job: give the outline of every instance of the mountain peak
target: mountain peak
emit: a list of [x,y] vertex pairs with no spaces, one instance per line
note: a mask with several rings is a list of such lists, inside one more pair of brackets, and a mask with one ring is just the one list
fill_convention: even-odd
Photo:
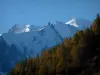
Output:
[[76,20],[76,18],[74,18],[69,21],[64,24],[69,24],[74,26],[77,27],[78,27]]
[[22,25],[18,24],[15,24],[11,29],[10,28],[8,32],[15,33],[21,33],[25,32],[36,31],[40,29],[42,27],[33,25],[26,24]]
[[29,24],[23,25],[15,24],[9,31],[9,32],[18,33],[25,32],[29,32],[29,29],[30,25]]
[[68,24],[76,27],[81,29],[84,28],[82,29],[90,27],[91,23],[89,20],[82,18],[72,18],[72,19],[65,23],[66,24]]

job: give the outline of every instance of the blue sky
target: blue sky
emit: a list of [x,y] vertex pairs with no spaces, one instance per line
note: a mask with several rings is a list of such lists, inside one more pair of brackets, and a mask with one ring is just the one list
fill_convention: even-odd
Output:
[[41,26],[47,24],[49,22],[61,21],[65,22],[69,20],[74,17],[86,18],[87,19],[92,21],[95,17],[97,13],[100,13],[100,0],[0,0],[0,33],[7,32],[9,28],[10,28],[15,24],[30,24],[39,25]]

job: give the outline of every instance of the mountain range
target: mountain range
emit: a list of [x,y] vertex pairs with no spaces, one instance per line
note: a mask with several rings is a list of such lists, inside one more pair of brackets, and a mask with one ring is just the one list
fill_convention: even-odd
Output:
[[56,21],[56,23],[55,24],[51,24],[50,22],[46,25],[42,26],[28,25],[30,24],[22,25],[16,24],[10,29],[9,30],[7,33],[4,33],[0,34],[0,72],[8,72],[13,66],[14,68],[15,63],[19,61],[29,57],[29,56],[32,57],[37,56],[35,55],[40,54],[41,50],[45,50],[46,48],[50,48],[56,45],[61,43],[62,41],[63,43],[64,38],[66,38],[70,37],[76,32],[79,30],[82,30],[90,27],[91,26],[91,22],[85,19],[75,18],[72,19],[68,21],[69,22],[64,23],[60,21]]

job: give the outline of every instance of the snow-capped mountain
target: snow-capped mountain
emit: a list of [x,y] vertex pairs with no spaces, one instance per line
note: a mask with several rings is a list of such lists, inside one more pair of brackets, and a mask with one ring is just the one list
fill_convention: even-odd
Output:
[[67,24],[77,27],[79,29],[85,29],[90,27],[91,23],[90,21],[82,18],[72,18],[72,19],[65,23],[66,24]]
[[40,29],[42,27],[38,26],[26,24],[24,25],[15,24],[11,29],[10,28],[8,32],[11,33],[9,32],[14,33],[21,33],[25,32],[36,31]]
[[[83,27],[84,29],[84,26],[87,22],[87,25],[90,25],[89,22],[83,20],[83,21],[82,23],[82,18],[81,20],[73,19],[65,23],[57,21],[55,24],[48,23],[48,24],[41,27],[39,26],[31,25],[27,24],[29,25],[21,25],[17,24],[12,27],[8,32],[9,33],[5,33],[0,36],[0,73],[1,71],[4,72],[9,71],[9,70],[16,62],[25,58],[29,56],[33,57],[34,56],[35,56],[41,52],[41,50],[46,50],[44,49],[49,48],[62,42],[63,42],[64,38],[69,37],[71,37],[74,33],[80,29],[81,26],[81,28]],[[84,21],[86,23],[83,23]],[[6,60],[3,60],[4,59]],[[6,63],[7,62],[9,63]]]

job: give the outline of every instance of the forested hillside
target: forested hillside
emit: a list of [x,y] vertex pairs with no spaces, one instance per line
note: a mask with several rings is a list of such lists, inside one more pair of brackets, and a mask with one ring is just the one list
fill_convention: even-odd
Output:
[[33,58],[25,59],[25,60],[18,63],[16,65],[8,74],[9,75],[100,75],[100,18],[99,13],[90,28],[89,30],[89,28],[84,30],[84,31],[81,30],[77,32],[70,38],[66,38],[63,43],[60,44],[51,48],[44,50],[41,53],[41,55],[37,55],[37,57]]

